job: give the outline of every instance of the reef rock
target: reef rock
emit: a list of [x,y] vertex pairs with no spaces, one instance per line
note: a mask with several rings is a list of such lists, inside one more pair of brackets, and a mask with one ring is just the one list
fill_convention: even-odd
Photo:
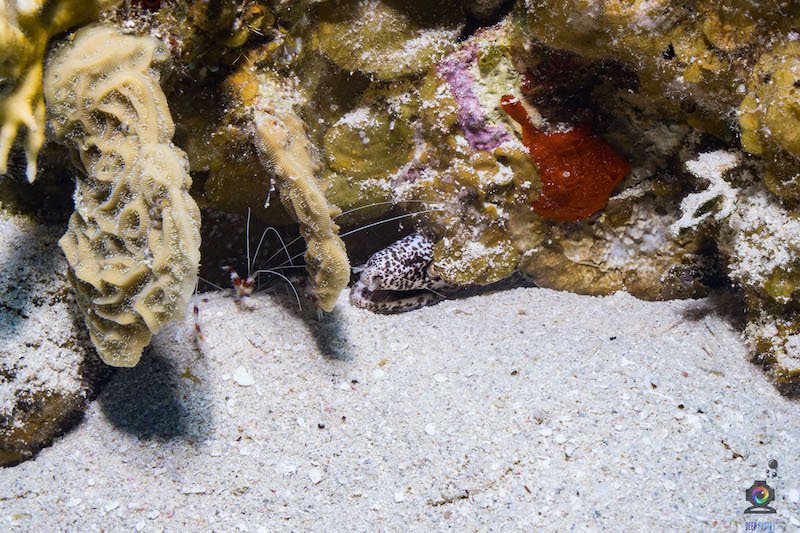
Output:
[[32,456],[80,417],[83,408],[94,392],[104,371],[91,346],[65,272],[67,265],[56,244],[62,228],[58,225],[39,225],[22,218],[0,214],[0,291],[3,295],[0,311],[0,466],[15,464]]
[[616,60],[636,71],[640,92],[664,108],[666,114],[683,115],[690,124],[728,141],[735,141],[740,129],[742,146],[750,153],[760,155],[772,164],[764,176],[774,193],[795,202],[799,201],[800,149],[798,110],[800,99],[797,86],[800,46],[797,41],[796,25],[800,14],[797,4],[788,4],[780,11],[767,3],[717,0],[694,6],[674,0],[623,3],[592,0],[525,2],[529,33],[536,42],[596,60]]

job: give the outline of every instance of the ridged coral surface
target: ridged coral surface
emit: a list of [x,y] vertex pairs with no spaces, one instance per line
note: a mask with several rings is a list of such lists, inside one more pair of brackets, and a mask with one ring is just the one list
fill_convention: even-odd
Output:
[[[0,6],[0,78],[5,85],[0,97],[0,175],[8,171],[8,159],[12,145],[21,127],[24,134],[24,146],[27,162],[27,178],[32,182],[36,175],[38,154],[45,140],[45,105],[42,93],[42,67],[47,43],[51,37],[75,26],[93,19],[101,9],[115,5],[119,0],[61,0],[49,2],[42,0],[35,0],[27,2],[3,2]],[[5,84],[10,84],[10,90],[6,89]]]
[[306,243],[305,259],[314,298],[319,308],[328,312],[332,311],[340,293],[349,283],[350,267],[344,243],[338,235],[339,227],[333,220],[342,212],[337,207],[329,203],[324,192],[325,186],[318,179],[321,167],[316,149],[309,139],[305,123],[294,111],[286,89],[274,78],[268,75],[260,78],[258,97],[253,115],[254,141],[266,166],[274,168],[277,187],[284,207],[299,224],[301,233]]
[[340,292],[348,285],[350,274],[350,268],[344,244],[338,235],[338,227],[332,219],[341,212],[336,207],[329,204],[315,175],[318,168],[300,118],[289,110],[279,111],[273,108],[274,115],[265,110],[256,111],[254,117],[257,145],[275,167],[279,190],[285,207],[299,223],[307,248],[305,255],[306,263],[315,297],[320,308],[325,311],[332,311]]
[[70,274],[94,344],[104,362],[117,366],[134,366],[154,333],[169,321],[182,317],[197,280],[200,216],[196,205],[187,192],[191,184],[186,155],[170,143],[175,129],[159,82],[171,59],[165,45],[154,38],[127,36],[110,27],[94,26],[79,31],[72,42],[59,49],[49,63],[45,83],[45,94],[57,138],[72,148],[85,175],[79,178],[75,195],[76,210],[60,243],[71,267]]

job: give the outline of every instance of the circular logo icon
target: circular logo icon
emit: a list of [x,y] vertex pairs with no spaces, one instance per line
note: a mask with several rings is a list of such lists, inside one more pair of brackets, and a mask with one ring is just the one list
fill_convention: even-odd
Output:
[[745,511],[745,513],[775,513],[776,511],[769,504],[775,500],[775,491],[769,486],[765,480],[756,480],[745,492],[747,501],[750,505]]
[[771,493],[768,486],[759,484],[754,484],[750,490],[750,502],[754,505],[760,506],[765,505],[770,502],[770,497]]

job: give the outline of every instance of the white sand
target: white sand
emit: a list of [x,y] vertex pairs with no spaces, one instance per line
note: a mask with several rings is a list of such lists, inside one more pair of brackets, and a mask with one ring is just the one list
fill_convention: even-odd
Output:
[[340,302],[339,310],[320,322],[291,308],[291,301],[264,296],[252,300],[254,310],[240,310],[227,296],[213,295],[201,306],[202,354],[195,348],[192,320],[163,332],[138,368],[118,371],[81,425],[31,461],[0,471],[0,529],[16,526],[22,530],[260,530],[392,531],[405,530],[552,530],[599,528],[667,530],[736,529],[743,519],[745,488],[764,476],[769,459],[778,460],[778,477],[770,480],[778,495],[772,519],[792,530],[800,528],[800,403],[781,397],[749,357],[738,335],[711,301],[644,303],[622,293],[608,298],[592,298],[538,289],[517,290],[447,303],[400,316],[377,316]]

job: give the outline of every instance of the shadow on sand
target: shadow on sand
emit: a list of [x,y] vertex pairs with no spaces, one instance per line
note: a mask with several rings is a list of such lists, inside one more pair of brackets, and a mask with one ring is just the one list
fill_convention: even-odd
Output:
[[137,367],[118,369],[97,399],[101,411],[115,427],[144,439],[185,440],[203,440],[210,434],[212,426],[211,414],[208,408],[207,395],[201,384],[204,380],[198,383],[185,377],[167,357],[152,347],[146,349]]

